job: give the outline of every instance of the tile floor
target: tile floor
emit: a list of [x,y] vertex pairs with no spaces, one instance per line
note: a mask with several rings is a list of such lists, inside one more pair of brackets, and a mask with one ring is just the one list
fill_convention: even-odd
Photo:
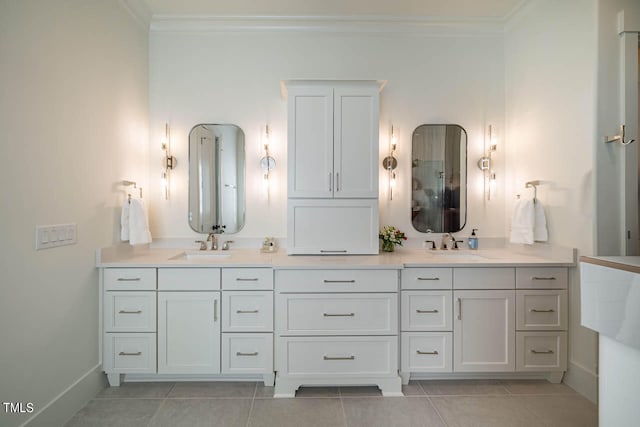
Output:
[[93,399],[67,423],[65,427],[135,426],[236,427],[316,427],[399,427],[410,426],[447,427],[517,427],[521,426],[544,427],[597,427],[597,407],[565,385],[549,383],[543,380],[523,380],[431,381],[413,381],[403,388],[406,397],[383,398],[376,387],[300,388],[295,399],[272,399],[273,388],[264,387],[261,383],[189,382],[167,383],[124,383],[120,388],[107,388]]

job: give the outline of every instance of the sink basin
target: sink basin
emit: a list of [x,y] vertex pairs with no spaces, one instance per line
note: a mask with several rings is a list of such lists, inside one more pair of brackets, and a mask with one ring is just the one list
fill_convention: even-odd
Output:
[[213,251],[184,251],[170,258],[170,260],[200,260],[204,261],[211,260],[219,260],[223,259],[228,258],[234,253],[230,251],[219,252]]
[[473,261],[474,260],[478,261],[487,260],[487,258],[476,254],[465,252],[457,252],[453,251],[449,252],[442,251],[440,252],[431,252],[431,255],[438,258],[448,259],[463,260]]

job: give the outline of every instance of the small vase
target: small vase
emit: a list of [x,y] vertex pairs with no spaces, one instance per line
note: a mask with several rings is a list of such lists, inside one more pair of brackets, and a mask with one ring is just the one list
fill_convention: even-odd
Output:
[[385,252],[394,252],[395,248],[395,244],[393,242],[389,241],[382,241],[382,251]]

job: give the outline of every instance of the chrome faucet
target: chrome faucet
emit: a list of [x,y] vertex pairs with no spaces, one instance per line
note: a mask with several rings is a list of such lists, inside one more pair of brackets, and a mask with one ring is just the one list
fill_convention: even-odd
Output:
[[202,251],[207,250],[207,245],[206,241],[200,240],[196,240],[195,243],[199,243],[200,245],[200,246],[199,250]]
[[234,243],[234,241],[230,240],[228,241],[224,241],[223,245],[222,246],[222,250],[225,251],[229,250],[230,248],[229,244]]
[[216,250],[218,249],[218,245],[216,235],[213,233],[209,233],[207,240],[212,242],[211,245],[211,250]]

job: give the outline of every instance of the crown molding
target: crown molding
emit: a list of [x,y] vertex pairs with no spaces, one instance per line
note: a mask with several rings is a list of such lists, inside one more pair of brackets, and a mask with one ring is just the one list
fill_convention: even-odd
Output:
[[387,16],[226,16],[166,15],[153,15],[150,26],[150,32],[206,33],[211,32],[253,32],[257,31],[270,32],[370,33],[443,35],[450,36],[458,35],[467,36],[494,36],[504,34],[504,19],[482,18],[456,19],[429,17]]
[[152,12],[147,3],[143,0],[119,0],[119,2],[128,13],[137,21],[139,25],[148,30],[150,27],[152,20]]

